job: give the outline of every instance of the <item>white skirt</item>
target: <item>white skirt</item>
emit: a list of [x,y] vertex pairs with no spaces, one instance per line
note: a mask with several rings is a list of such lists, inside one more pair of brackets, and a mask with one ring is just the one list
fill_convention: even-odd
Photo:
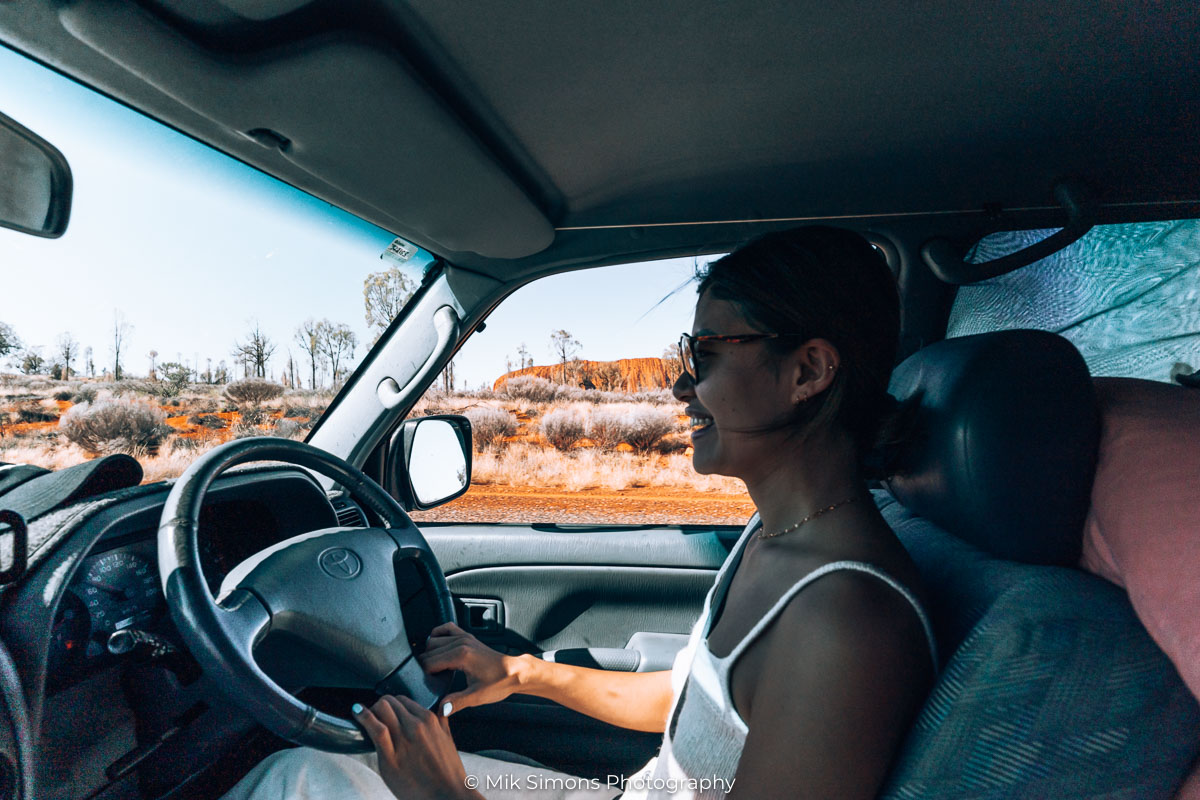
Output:
[[[394,800],[394,796],[385,784],[377,769],[377,756],[373,753],[351,755],[330,753],[308,748],[294,748],[274,753],[261,762],[224,796],[221,800]],[[608,786],[604,782],[569,775],[542,767],[529,766],[460,752],[466,770],[468,786],[477,790],[488,800],[517,800],[521,798],[535,798],[539,800],[610,800],[620,794],[620,787]]]

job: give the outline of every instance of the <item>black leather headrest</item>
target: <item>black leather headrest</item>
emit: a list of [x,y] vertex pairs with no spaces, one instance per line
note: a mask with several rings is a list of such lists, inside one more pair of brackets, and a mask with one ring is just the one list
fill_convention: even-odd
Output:
[[1056,334],[1029,330],[1014,330],[950,339],[928,346],[901,363],[894,371],[889,391],[900,400],[920,394],[919,433],[899,456],[900,473],[886,482],[890,492],[911,511],[931,520],[958,537],[1002,558],[1041,564],[1075,565],[1078,560],[1098,450],[1100,419],[1096,394],[1085,362],[1071,343]]

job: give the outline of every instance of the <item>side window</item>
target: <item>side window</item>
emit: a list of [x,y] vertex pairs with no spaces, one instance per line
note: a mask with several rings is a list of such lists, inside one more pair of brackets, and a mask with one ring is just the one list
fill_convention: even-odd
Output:
[[472,337],[413,413],[463,413],[471,419],[474,431],[472,486],[464,496],[444,506],[412,515],[419,520],[583,524],[743,524],[754,510],[741,482],[727,477],[699,475],[692,468],[688,418],[669,390],[680,371],[676,341],[692,324],[695,261],[689,258],[578,271],[542,279],[513,293],[488,319],[486,329]]
[[[1071,340],[1083,355],[1093,375],[1134,377],[1166,382],[1200,368],[1200,220],[1175,221],[1098,226],[1073,245],[1041,261],[995,279],[959,288],[947,330],[947,338],[1000,329],[1033,328],[1053,331]],[[1053,231],[1035,230],[993,234],[977,243],[971,260],[981,262],[1009,254],[1049,235]]]

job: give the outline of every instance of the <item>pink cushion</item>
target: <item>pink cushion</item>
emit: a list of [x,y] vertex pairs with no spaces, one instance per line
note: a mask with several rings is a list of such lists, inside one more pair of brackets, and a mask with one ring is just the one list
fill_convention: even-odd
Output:
[[1085,529],[1081,566],[1126,588],[1135,611],[1155,641],[1171,659],[1193,694],[1200,698],[1200,390],[1135,379],[1101,378],[1096,379],[1103,424],[1097,472]]

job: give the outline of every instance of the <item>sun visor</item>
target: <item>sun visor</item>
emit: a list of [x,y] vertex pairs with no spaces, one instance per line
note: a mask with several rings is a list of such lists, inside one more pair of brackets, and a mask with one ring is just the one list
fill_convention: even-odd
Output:
[[[401,57],[371,43],[345,37],[295,43],[270,51],[270,58],[237,56],[204,49],[134,4],[100,0],[66,6],[58,12],[64,28],[83,43],[200,116],[216,124],[225,138],[222,148],[261,169],[437,252],[473,252],[492,258],[520,258],[541,251],[554,240],[553,226],[538,207],[452,112],[409,69]],[[211,142],[216,137],[162,114],[162,119]],[[103,87],[122,97],[121,87]]]

